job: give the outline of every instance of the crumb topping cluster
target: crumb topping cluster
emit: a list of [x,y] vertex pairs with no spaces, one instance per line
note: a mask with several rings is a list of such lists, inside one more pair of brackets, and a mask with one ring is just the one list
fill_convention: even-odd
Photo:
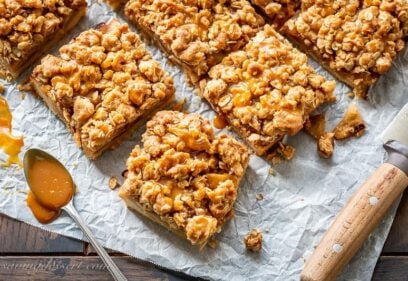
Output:
[[64,22],[75,10],[86,6],[86,0],[80,0],[67,1],[61,0],[49,0],[45,1],[39,0],[0,0],[0,55],[6,64],[11,64],[17,61],[24,59],[32,52],[34,48],[46,42],[50,35],[54,34],[57,30],[61,28]]
[[142,138],[143,148],[136,146],[127,161],[128,174],[125,182],[121,189],[121,196],[130,196],[142,205],[146,210],[151,211],[158,215],[173,228],[183,230],[192,244],[205,244],[210,237],[219,230],[224,221],[231,216],[233,204],[236,199],[239,182],[243,176],[248,163],[248,152],[246,147],[239,142],[225,134],[215,136],[209,121],[198,114],[186,114],[174,111],[160,111],[147,124],[147,129]]
[[154,36],[158,37],[163,48],[172,55],[174,59],[198,76],[205,74],[211,66],[219,62],[225,53],[237,50],[244,46],[248,41],[259,29],[264,23],[263,19],[246,0],[224,0],[220,1],[210,0],[197,1],[193,0],[131,0],[126,3],[125,12],[127,17],[140,27],[154,33]]
[[32,77],[35,87],[39,86],[41,90],[53,103],[73,132],[78,143],[93,150],[98,150],[108,143],[117,135],[125,130],[128,125],[133,123],[145,113],[160,103],[172,97],[175,91],[172,78],[166,72],[162,70],[158,62],[152,59],[137,35],[129,30],[128,25],[114,21],[102,25],[97,29],[91,29],[82,33],[68,44],[59,49],[60,56],[49,55],[44,58],[39,66],[35,68]]
[[322,59],[326,61],[329,68],[346,76],[352,75],[351,82],[356,89],[356,92],[364,94],[369,85],[373,84],[379,76],[389,70],[393,60],[398,52],[403,49],[404,45],[403,37],[407,30],[408,2],[400,0],[366,0],[362,1],[356,0],[349,1],[343,0],[334,1],[324,0],[317,1],[304,1],[300,15],[286,22],[285,32],[301,41],[305,48],[310,49]]
[[300,5],[301,0],[251,0],[252,3],[263,9],[267,16],[271,18],[274,24],[278,26],[282,25],[283,23],[295,14]]
[[334,99],[333,92],[335,88],[335,82],[326,80],[323,76],[316,73],[307,63],[307,56],[298,51],[271,27],[267,24],[246,46],[243,50],[234,52],[223,59],[221,63],[213,67],[208,74],[210,79],[201,81],[200,86],[203,96],[212,104],[216,111],[225,116],[229,123],[245,137],[257,154],[262,155],[286,134],[293,135],[301,130],[310,113],[323,103]]
[[253,229],[245,236],[244,241],[246,248],[246,249],[254,252],[258,252],[261,251],[262,247],[263,234],[262,233],[260,230],[255,228],[256,229]]

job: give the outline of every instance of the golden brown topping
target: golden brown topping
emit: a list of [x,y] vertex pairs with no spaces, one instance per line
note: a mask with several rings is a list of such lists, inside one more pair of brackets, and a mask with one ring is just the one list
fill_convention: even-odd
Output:
[[136,145],[127,161],[128,175],[120,193],[122,197],[130,196],[148,210],[158,215],[171,226],[183,230],[190,241],[194,244],[203,245],[221,226],[231,213],[233,205],[236,199],[239,182],[243,176],[248,162],[248,151],[243,145],[234,139],[224,134],[215,137],[209,121],[196,114],[186,114],[174,111],[160,111],[147,124],[147,129],[142,138],[143,142],[143,149]]
[[258,252],[261,251],[262,247],[262,241],[263,237],[262,232],[258,229],[254,228],[256,229],[253,229],[245,236],[244,241],[246,248],[246,249],[254,252]]
[[159,39],[167,52],[171,53],[175,60],[191,70],[195,76],[200,76],[206,73],[211,66],[218,62],[225,53],[236,50],[243,46],[259,29],[264,24],[264,20],[255,11],[246,0],[207,1],[175,0],[162,1],[158,0],[131,0],[126,3],[125,12],[126,16],[136,24]]
[[214,217],[203,215],[195,216],[188,220],[186,227],[186,234],[189,240],[194,244],[201,244],[206,243],[211,236],[216,232],[217,228],[217,221]]
[[343,118],[333,131],[335,138],[339,140],[348,138],[352,136],[360,137],[364,133],[366,126],[362,117],[357,108],[354,104],[351,104],[345,114]]
[[265,12],[267,16],[271,18],[274,25],[278,27],[282,25],[285,21],[292,17],[298,9],[300,5],[301,1],[299,0],[251,0],[252,3],[260,7]]
[[293,135],[303,128],[304,123],[312,111],[325,102],[333,100],[333,93],[335,86],[335,81],[327,81],[313,70],[307,63],[307,57],[295,49],[268,24],[245,46],[244,50],[231,53],[209,71],[209,79],[200,82],[201,91],[203,95],[223,117],[227,119],[229,124],[245,137],[248,142],[258,155],[262,155],[286,134]]
[[45,43],[63,26],[65,22],[78,8],[82,8],[86,6],[86,0],[71,1],[55,0],[51,1],[31,0],[0,0],[0,56],[5,65],[14,65],[20,63],[20,61],[28,59],[28,56],[33,52],[35,48]]
[[348,84],[354,87],[355,92],[360,95],[364,95],[370,85],[374,83],[380,75],[388,71],[395,56],[405,46],[402,38],[406,32],[408,5],[405,1],[398,0],[376,1],[370,0],[360,1],[356,0],[350,1],[343,0],[337,1],[322,0],[320,1],[304,1],[302,11],[297,17],[288,21],[284,29],[287,34],[296,40],[301,42],[303,46],[318,56],[325,64]]
[[4,93],[5,89],[4,85],[0,83],[0,94],[3,94]]
[[173,79],[160,68],[158,62],[153,60],[136,34],[130,31],[127,25],[114,20],[96,29],[91,29],[82,33],[68,44],[60,48],[60,56],[47,55],[33,71],[32,80],[41,90],[56,106],[72,129],[79,145],[94,152],[103,149],[118,135],[125,131],[127,126],[132,124],[157,106],[169,100],[174,94]]

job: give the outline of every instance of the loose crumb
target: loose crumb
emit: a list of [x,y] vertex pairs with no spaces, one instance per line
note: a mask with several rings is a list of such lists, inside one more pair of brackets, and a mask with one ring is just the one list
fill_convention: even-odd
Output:
[[264,199],[263,194],[259,193],[257,194],[256,195],[256,199],[259,201]]
[[217,241],[216,240],[212,240],[208,242],[208,246],[213,249],[215,249],[217,246]]
[[321,136],[320,137],[317,144],[319,154],[324,158],[329,158],[332,156],[334,149],[334,133],[326,133]]
[[18,85],[18,89],[19,91],[30,92],[34,92],[34,88],[33,90],[32,85],[29,79],[27,79]]
[[266,159],[272,163],[272,165],[276,165],[280,163],[282,159],[287,161],[291,160],[294,156],[296,150],[293,146],[280,142],[275,146],[274,146],[266,156]]
[[270,228],[268,227],[266,228],[265,229],[265,233],[269,233],[270,232]]
[[276,172],[271,166],[268,171],[269,174],[273,176],[277,175],[276,174]]
[[366,126],[364,121],[361,115],[358,110],[357,105],[351,104],[347,110],[343,118],[336,127],[333,131],[335,139],[340,140],[346,139],[352,136],[359,137],[365,132]]
[[310,117],[305,126],[305,131],[312,137],[317,140],[317,149],[321,157],[326,158],[326,159],[331,157],[334,151],[334,134],[332,133],[326,132],[326,119],[324,114],[319,114]]
[[173,105],[171,110],[178,111],[182,112],[185,104],[186,100],[187,99],[183,98],[182,99]]
[[75,169],[78,165],[79,164],[78,161],[74,161],[72,165],[73,165],[73,166]]
[[118,182],[116,177],[114,176],[112,176],[109,180],[109,187],[113,190],[118,187]]
[[246,248],[246,249],[254,252],[258,252],[261,250],[262,246],[262,241],[263,237],[262,233],[259,229],[255,228],[256,229],[253,229],[245,236],[244,241]]
[[281,142],[279,145],[278,152],[282,158],[288,161],[292,159],[293,158],[296,151],[296,150],[293,146],[285,144]]
[[350,98],[353,99],[355,97],[355,93],[354,92],[350,92],[346,95]]
[[277,165],[281,163],[281,159],[280,157],[276,155],[271,155],[273,156],[268,155],[267,158],[272,164],[273,165]]

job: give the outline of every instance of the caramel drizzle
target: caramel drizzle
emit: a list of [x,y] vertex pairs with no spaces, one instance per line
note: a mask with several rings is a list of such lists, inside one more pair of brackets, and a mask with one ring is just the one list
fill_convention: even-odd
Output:
[[12,135],[12,115],[9,108],[6,100],[2,97],[0,97],[0,148],[4,153],[8,155],[8,159],[4,163],[0,163],[0,166],[7,167],[13,164],[18,164],[21,168],[22,164],[18,156],[24,143],[22,135],[17,137]]

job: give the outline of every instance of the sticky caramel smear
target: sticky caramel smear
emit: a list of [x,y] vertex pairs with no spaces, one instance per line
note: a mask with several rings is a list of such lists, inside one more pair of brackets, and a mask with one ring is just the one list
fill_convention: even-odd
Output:
[[8,158],[5,163],[0,163],[1,166],[5,166],[7,167],[13,164],[18,164],[21,168],[22,164],[18,156],[24,144],[23,138],[22,136],[18,137],[12,135],[12,115],[10,111],[6,100],[2,97],[0,97],[0,148],[4,153],[8,155]]
[[71,176],[59,162],[51,158],[45,158],[39,155],[34,157],[29,165],[27,178],[30,188],[38,202],[45,208],[53,210],[58,210],[67,204],[71,199],[74,193],[74,185]]
[[59,216],[60,212],[60,210],[55,210],[49,209],[41,205],[36,198],[32,191],[29,191],[28,196],[27,194],[26,202],[28,206],[38,221],[44,224],[49,223],[54,220]]
[[218,129],[224,129],[228,124],[226,120],[221,116],[220,115],[216,115],[213,121],[214,127]]

